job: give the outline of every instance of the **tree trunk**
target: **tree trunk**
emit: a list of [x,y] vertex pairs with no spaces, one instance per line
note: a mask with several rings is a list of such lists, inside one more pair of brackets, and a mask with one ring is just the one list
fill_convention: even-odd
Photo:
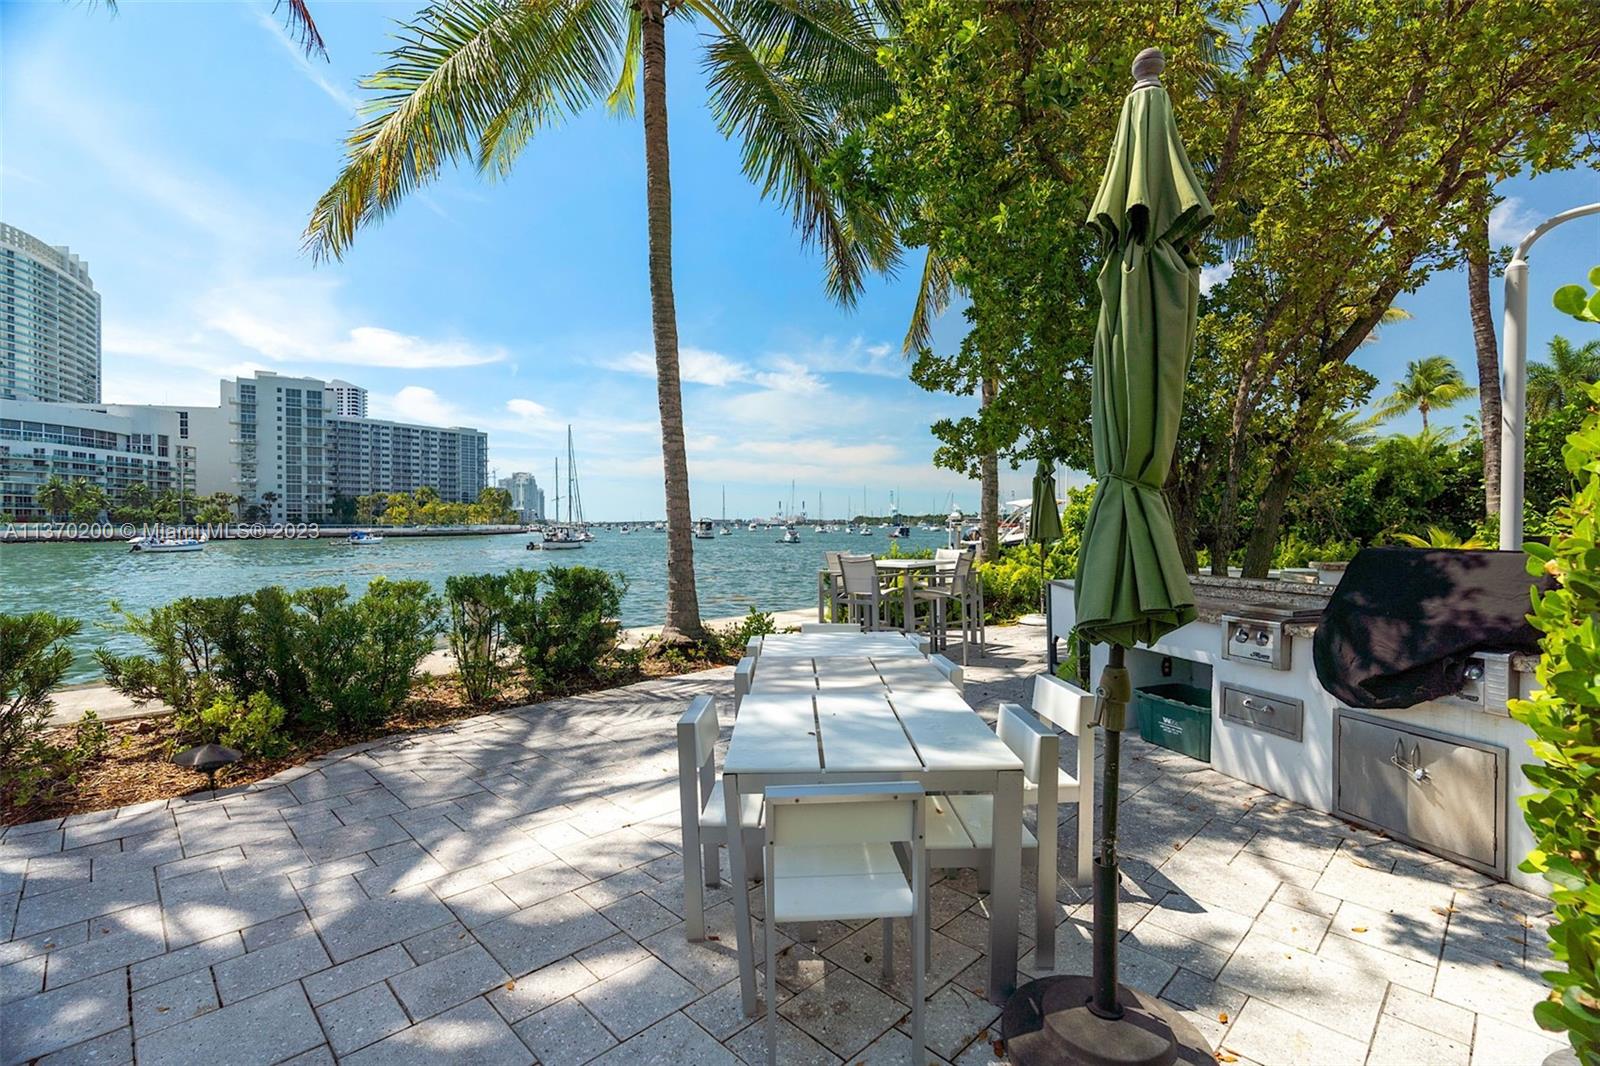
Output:
[[1500,367],[1497,338],[1492,316],[1489,285],[1488,188],[1484,187],[1475,195],[1468,237],[1467,262],[1468,293],[1478,373],[1486,516],[1493,518],[1499,512],[1501,465],[1501,394]]
[[1242,576],[1248,578],[1265,578],[1273,560],[1282,514],[1299,465],[1298,452],[1291,445],[1280,445],[1253,521],[1242,564]]
[[[980,461],[981,471],[980,534],[981,545],[980,559],[996,559],[999,554],[999,486],[998,453],[992,449],[986,448]],[[984,372],[981,385],[981,401],[984,408],[988,407],[997,394],[998,384],[991,373]]]
[[679,370],[679,348],[673,287],[671,197],[666,96],[664,11],[662,0],[642,0],[643,110],[647,188],[649,276],[662,443],[667,532],[667,599],[662,641],[667,644],[701,641],[705,635],[699,613],[693,561],[692,525]]

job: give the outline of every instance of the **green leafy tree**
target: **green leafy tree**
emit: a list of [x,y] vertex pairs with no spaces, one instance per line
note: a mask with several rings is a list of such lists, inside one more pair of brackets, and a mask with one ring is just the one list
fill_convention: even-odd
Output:
[[71,483],[69,492],[70,500],[68,509],[74,521],[86,523],[96,521],[110,507],[110,499],[104,488],[83,478],[76,478]]
[[[1537,846],[1519,868],[1542,875],[1551,884],[1555,920],[1549,928],[1552,954],[1559,966],[1543,973],[1555,993],[1534,1007],[1534,1019],[1546,1030],[1565,1031],[1583,1066],[1600,1066],[1600,759],[1600,692],[1594,681],[1600,674],[1600,537],[1600,413],[1591,412],[1567,444],[1565,460],[1582,489],[1557,513],[1550,545],[1528,543],[1531,571],[1556,577],[1559,586],[1536,597],[1533,622],[1544,634],[1536,688],[1530,700],[1513,702],[1511,713],[1533,731],[1532,749],[1539,762],[1523,765],[1523,773],[1538,790],[1520,801]],[[1600,405],[1600,387],[1590,393]]]
[[1526,413],[1530,420],[1541,419],[1570,404],[1583,401],[1587,396],[1589,387],[1600,380],[1600,340],[1591,340],[1577,347],[1564,336],[1557,335],[1548,342],[1548,361],[1531,363],[1528,367],[1526,391]]
[[863,2],[806,3],[700,0],[581,0],[560,4],[440,0],[401,27],[385,68],[366,83],[381,93],[349,140],[345,168],[313,210],[306,239],[316,257],[341,256],[361,228],[395,209],[408,193],[437,177],[447,163],[466,162],[488,175],[505,175],[538,130],[603,101],[612,112],[631,116],[642,97],[649,274],[668,522],[665,642],[704,640],[694,579],[688,472],[685,450],[671,244],[672,223],[666,97],[667,15],[696,20],[707,32],[704,54],[712,114],[722,132],[739,140],[746,174],[789,206],[805,242],[819,245],[826,261],[828,289],[841,300],[852,300],[869,269],[890,265],[894,244],[892,231],[871,213],[844,201],[827,166],[848,119],[858,122],[879,102],[884,79],[875,62],[879,5]]
[[1415,410],[1420,413],[1424,432],[1429,428],[1428,418],[1431,411],[1447,409],[1473,396],[1476,391],[1467,384],[1459,368],[1446,356],[1435,355],[1409,361],[1404,377],[1394,384],[1392,393],[1380,403],[1377,414],[1380,419],[1389,420]]

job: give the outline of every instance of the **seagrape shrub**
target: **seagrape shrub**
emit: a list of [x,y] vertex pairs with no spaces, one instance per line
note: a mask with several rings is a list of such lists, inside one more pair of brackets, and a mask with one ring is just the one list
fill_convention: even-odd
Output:
[[[1566,466],[1580,485],[1568,504],[1557,511],[1549,544],[1527,543],[1531,572],[1555,576],[1558,586],[1535,596],[1533,622],[1544,633],[1536,689],[1529,700],[1513,702],[1510,713],[1533,731],[1532,750],[1540,762],[1523,766],[1523,772],[1538,790],[1520,801],[1537,845],[1519,868],[1540,874],[1551,883],[1555,919],[1549,929],[1552,953],[1559,967],[1542,974],[1553,992],[1534,1008],[1534,1018],[1543,1029],[1566,1033],[1582,1065],[1600,1066],[1600,826],[1600,413],[1591,411],[1563,450]],[[1600,406],[1600,385],[1590,391],[1594,403]]]
[[71,744],[51,744],[45,737],[53,707],[51,694],[71,667],[72,653],[65,641],[79,631],[79,622],[42,611],[19,615],[0,614],[0,798],[8,808],[20,808],[47,796],[53,789],[75,783],[79,771],[105,752],[107,730],[91,711],[79,724]]
[[506,616],[506,637],[517,649],[530,692],[557,692],[584,678],[591,677],[616,646],[622,597],[626,590],[626,577],[594,568],[577,566],[536,571],[515,569],[505,575],[509,600]]

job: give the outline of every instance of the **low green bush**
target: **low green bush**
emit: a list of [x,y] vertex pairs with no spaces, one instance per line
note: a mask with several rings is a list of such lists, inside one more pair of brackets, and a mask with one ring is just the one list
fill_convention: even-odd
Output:
[[471,703],[481,703],[497,695],[504,681],[507,670],[503,647],[507,614],[512,602],[508,578],[506,574],[454,575],[447,579],[445,596],[449,614],[449,642],[464,693]]
[[744,618],[737,622],[712,630],[711,635],[717,658],[730,661],[736,661],[743,656],[745,648],[751,638],[777,633],[777,629],[774,616],[770,613],[760,611],[752,605]]
[[[1559,966],[1542,974],[1554,993],[1534,1007],[1534,1020],[1547,1031],[1565,1031],[1583,1066],[1600,1066],[1600,681],[1600,469],[1600,414],[1592,410],[1578,431],[1570,436],[1564,454],[1566,466],[1581,485],[1568,504],[1557,511],[1550,544],[1527,543],[1531,572],[1555,576],[1559,586],[1535,597],[1533,622],[1544,634],[1536,688],[1530,700],[1512,702],[1511,713],[1533,731],[1532,750],[1540,761],[1522,768],[1537,790],[1520,801],[1537,845],[1519,868],[1540,874],[1551,883],[1555,919],[1549,928],[1552,954]],[[1590,395],[1600,405],[1600,385]]]
[[553,567],[545,571],[513,570],[506,575],[510,602],[506,617],[506,638],[516,646],[530,692],[561,691],[582,678],[592,677],[616,646],[622,597],[627,589],[624,576],[589,567]]
[[[139,702],[160,701],[168,705],[184,728],[196,728],[221,698],[245,701],[260,693],[283,711],[274,728],[287,735],[372,727],[394,712],[405,701],[421,660],[430,652],[439,629],[440,602],[425,582],[376,579],[356,601],[340,586],[311,587],[291,594],[272,586],[245,596],[184,598],[138,616],[113,603],[122,630],[143,643],[142,653],[117,654],[103,648],[97,654],[108,685]],[[276,745],[254,742],[261,754]]]
[[72,665],[72,652],[65,642],[80,630],[79,622],[42,611],[19,615],[0,614],[0,799],[7,808],[21,808],[75,782],[79,771],[102,755],[106,745],[106,728],[91,711],[80,722],[71,745],[55,745],[46,739],[53,703],[51,695]]
[[286,710],[264,691],[256,691],[243,699],[230,693],[219,694],[209,706],[193,714],[179,715],[174,718],[175,735],[173,745],[175,749],[197,744],[218,743],[238,750],[246,757],[276,758],[287,754],[291,747],[290,739],[284,729]]

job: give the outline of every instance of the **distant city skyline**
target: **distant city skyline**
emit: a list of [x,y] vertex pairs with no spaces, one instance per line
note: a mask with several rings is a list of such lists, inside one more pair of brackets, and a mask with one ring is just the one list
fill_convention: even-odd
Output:
[[[572,423],[590,518],[630,521],[663,513],[644,257],[642,138],[636,123],[590,114],[540,135],[511,179],[486,183],[470,172],[454,172],[360,239],[346,261],[314,268],[299,246],[309,208],[333,177],[360,96],[356,79],[374,70],[392,20],[414,14],[411,3],[328,4],[317,10],[331,62],[301,57],[267,6],[124,4],[114,13],[77,4],[0,5],[0,115],[8,142],[0,182],[7,220],[91,261],[103,304],[105,402],[185,404],[212,402],[218,379],[260,370],[361,382],[372,417],[487,430],[493,470],[547,475]],[[931,421],[972,411],[974,398],[927,395],[910,383],[899,347],[917,278],[914,268],[872,284],[853,313],[826,300],[816,256],[801,251],[784,212],[761,200],[705,111],[696,35],[678,24],[670,31],[677,286],[694,516],[718,516],[726,485],[729,515],[770,515],[793,479],[814,514],[819,490],[829,516],[864,510],[882,512],[893,489],[912,513],[954,496],[964,511],[977,507],[977,484],[932,466]],[[1457,271],[1397,300],[1412,318],[1389,326],[1353,360],[1379,377],[1381,396],[1411,358],[1442,352],[1473,376],[1464,277]],[[1581,329],[1549,308],[1550,293],[1600,261],[1600,221],[1586,219],[1542,243],[1532,273],[1532,357],[1540,357],[1551,334]],[[1547,214],[1600,195],[1597,175],[1578,171],[1504,184],[1493,236],[1507,243]],[[937,325],[935,345],[949,351],[965,331],[958,306]],[[1026,496],[1030,470],[1002,470],[1002,496]],[[1475,409],[1469,403],[1447,414],[1456,423]]]

